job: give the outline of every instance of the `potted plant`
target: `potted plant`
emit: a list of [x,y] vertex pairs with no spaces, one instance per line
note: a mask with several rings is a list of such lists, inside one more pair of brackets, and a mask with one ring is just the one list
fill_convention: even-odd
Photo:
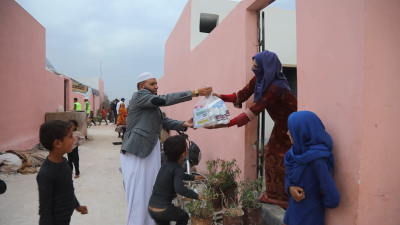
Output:
[[217,159],[217,160],[206,161],[207,166],[208,174],[208,184],[212,193],[214,197],[212,201],[214,210],[214,212],[218,212],[222,210],[221,186],[221,180],[220,175],[221,175],[218,171],[219,168],[221,163],[221,160]]
[[226,196],[223,194],[222,193],[223,196],[224,206],[229,206],[225,208],[225,211],[222,216],[223,222],[223,224],[236,225],[243,225],[243,221],[244,211],[237,206],[239,205],[235,202],[238,202],[236,196],[234,200],[233,198],[233,202],[232,204],[228,204],[228,200]]
[[240,204],[242,205],[244,213],[243,222],[244,220],[244,225],[262,225],[262,208],[259,202],[259,197],[261,193],[262,189],[263,182],[262,178],[257,178],[259,179],[253,180],[246,179],[245,181],[241,181],[239,185],[240,189]]
[[226,196],[227,200],[227,205],[224,206],[227,207],[232,204],[238,202],[234,200],[237,199],[237,184],[236,180],[240,177],[241,171],[239,167],[236,163],[236,159],[234,159],[231,161],[220,160],[220,169],[221,167],[218,178],[219,177],[221,185],[220,185],[224,195]]
[[215,197],[211,190],[206,188],[203,192],[204,199],[198,200],[193,200],[186,205],[187,209],[191,216],[191,225],[212,225],[213,223],[213,216],[214,210],[212,201]]

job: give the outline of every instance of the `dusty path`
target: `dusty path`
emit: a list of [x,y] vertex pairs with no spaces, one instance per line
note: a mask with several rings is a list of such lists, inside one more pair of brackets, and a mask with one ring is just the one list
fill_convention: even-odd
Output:
[[[115,125],[103,125],[89,128],[89,136],[93,137],[93,141],[88,141],[79,147],[80,165],[81,174],[80,178],[74,180],[75,192],[77,197],[81,204],[88,207],[89,215],[82,215],[75,211],[72,217],[71,225],[99,225],[106,224],[114,225],[125,224],[127,207],[126,206],[125,194],[122,182],[122,175],[119,171],[120,164],[119,155],[120,146],[114,146],[111,142],[116,141],[120,141],[115,131]],[[9,175],[1,174],[0,177],[7,183],[8,189],[6,193],[0,196],[0,225],[29,225],[38,224],[38,193],[36,179],[36,174],[32,175]]]

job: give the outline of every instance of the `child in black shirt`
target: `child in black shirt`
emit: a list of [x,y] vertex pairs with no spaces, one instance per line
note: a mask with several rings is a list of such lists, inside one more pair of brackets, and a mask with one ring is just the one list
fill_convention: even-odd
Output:
[[75,174],[74,178],[79,178],[80,174],[79,165],[79,152],[78,148],[85,140],[85,138],[82,133],[81,133],[77,130],[78,126],[79,126],[77,121],[75,120],[69,120],[72,126],[73,135],[75,139],[76,143],[73,145],[74,147],[72,152],[67,154],[68,159],[68,163],[71,169],[72,172],[75,165]]
[[94,115],[93,111],[90,111],[89,118],[89,124],[90,126],[92,122],[96,127],[96,124],[94,120]]
[[71,124],[64,121],[57,120],[44,123],[40,128],[40,135],[39,133],[40,142],[50,153],[41,167],[36,179],[38,184],[39,192],[39,214],[40,216],[39,225],[66,225],[70,224],[70,220],[73,213],[74,209],[83,214],[87,214],[88,212],[86,206],[81,206],[75,196],[74,191],[73,183],[71,175],[71,170],[68,164],[67,159],[63,157],[64,154],[72,152],[75,139],[72,133]]
[[202,199],[202,197],[193,191],[184,186],[183,180],[202,180],[204,177],[184,174],[184,170],[180,163],[186,156],[188,154],[187,141],[182,137],[176,135],[165,140],[164,145],[164,150],[165,154],[168,159],[161,167],[157,176],[152,195],[150,199],[148,209],[151,216],[156,222],[159,225],[169,225],[171,221],[177,221],[176,225],[187,225],[190,216],[183,210],[172,205],[172,201],[176,194],[177,193],[183,196],[194,199]]

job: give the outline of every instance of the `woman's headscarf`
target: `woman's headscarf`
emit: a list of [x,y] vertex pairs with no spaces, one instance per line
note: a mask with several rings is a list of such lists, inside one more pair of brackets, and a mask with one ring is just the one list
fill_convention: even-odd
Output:
[[333,174],[334,164],[334,159],[331,152],[333,148],[333,142],[331,137],[325,130],[325,128],[322,122],[315,113],[308,111],[300,111],[291,114],[288,119],[288,128],[294,143],[291,149],[285,154],[285,158],[286,176],[288,177],[292,184],[298,184],[308,163],[319,158],[326,158],[329,168]]
[[262,97],[264,93],[270,85],[275,80],[286,80],[285,75],[281,72],[282,68],[281,62],[275,53],[266,50],[257,54],[252,58],[256,60],[259,69],[252,69],[255,74],[256,78],[256,83],[254,93],[254,102],[258,102]]
[[127,114],[127,109],[126,111],[125,105],[126,104],[122,103],[121,102],[120,107],[118,111],[118,114],[124,117],[125,117],[125,114]]

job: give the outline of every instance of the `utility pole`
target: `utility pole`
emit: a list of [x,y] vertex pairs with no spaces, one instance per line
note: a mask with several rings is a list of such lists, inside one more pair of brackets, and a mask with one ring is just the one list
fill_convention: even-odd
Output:
[[101,78],[102,80],[102,67],[101,66],[103,62],[101,61],[99,62],[100,66],[100,70]]

